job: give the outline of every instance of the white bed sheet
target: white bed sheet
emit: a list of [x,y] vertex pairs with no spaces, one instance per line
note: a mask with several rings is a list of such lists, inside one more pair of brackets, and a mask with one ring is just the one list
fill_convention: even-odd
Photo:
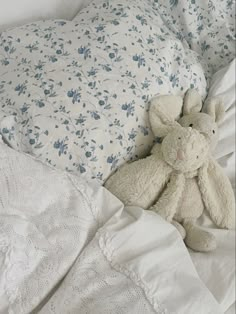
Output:
[[226,312],[232,307],[235,302],[235,231],[230,231],[222,230],[211,228],[211,231],[216,237],[218,245],[217,249],[213,252],[209,253],[199,253],[190,251],[190,255],[200,277],[212,293],[216,299],[221,305],[224,312]]
[[232,305],[228,310],[226,313],[227,314],[235,314],[236,312],[236,303],[232,304]]

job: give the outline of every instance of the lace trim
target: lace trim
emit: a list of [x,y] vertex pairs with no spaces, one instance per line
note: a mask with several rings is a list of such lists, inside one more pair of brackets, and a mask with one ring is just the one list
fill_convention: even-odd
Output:
[[98,231],[96,235],[97,240],[98,238],[99,247],[106,259],[108,261],[112,268],[121,273],[127,277],[135,283],[135,285],[136,285],[142,289],[146,298],[153,308],[154,311],[158,314],[168,314],[168,311],[161,305],[157,302],[156,298],[152,296],[150,290],[142,280],[139,275],[135,272],[127,268],[123,265],[121,265],[113,260],[113,254],[115,250],[111,243],[111,240],[108,234],[109,233],[102,233],[102,231]]

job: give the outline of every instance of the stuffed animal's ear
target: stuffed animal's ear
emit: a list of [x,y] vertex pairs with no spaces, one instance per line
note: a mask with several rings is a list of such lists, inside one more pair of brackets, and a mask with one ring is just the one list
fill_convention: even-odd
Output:
[[224,119],[225,111],[224,105],[222,99],[218,97],[211,97],[213,98],[209,98],[205,103],[204,106],[206,113],[210,115],[218,125]]
[[199,171],[198,177],[199,181],[198,182],[202,197],[206,208],[210,216],[217,226],[222,228],[231,229],[235,228],[235,202],[234,193],[230,182],[228,178],[224,173],[222,168],[220,166],[214,159],[210,159],[208,164],[204,165]]
[[179,119],[182,109],[183,99],[179,96],[166,95],[164,96],[157,96],[153,98],[150,102],[149,117],[151,128],[155,136],[159,137],[163,137],[167,135],[173,128],[180,125],[176,121],[176,119]]
[[186,94],[184,98],[183,113],[184,115],[188,115],[192,113],[196,113],[201,111],[202,105],[202,100],[200,94],[194,89],[189,89]]

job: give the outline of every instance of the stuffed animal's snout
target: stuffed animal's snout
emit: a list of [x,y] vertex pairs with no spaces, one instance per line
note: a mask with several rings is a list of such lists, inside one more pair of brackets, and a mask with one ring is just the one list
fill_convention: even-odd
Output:
[[201,167],[208,156],[209,148],[209,143],[204,136],[197,131],[191,128],[181,128],[177,128],[168,134],[164,139],[162,143],[162,151],[164,159],[168,164],[172,166],[175,170],[183,172],[195,171]]
[[180,160],[184,160],[185,158],[185,154],[183,150],[182,149],[178,149],[177,151],[177,155],[176,159]]

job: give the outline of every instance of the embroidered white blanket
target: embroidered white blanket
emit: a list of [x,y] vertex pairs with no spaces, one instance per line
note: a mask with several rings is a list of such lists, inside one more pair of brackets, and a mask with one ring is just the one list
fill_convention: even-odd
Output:
[[15,151],[4,144],[0,142],[0,309],[0,313],[20,314],[29,313],[91,313],[110,314],[127,313],[131,314],[156,313],[197,313],[201,314],[222,313],[220,306],[198,276],[187,250],[175,229],[155,214],[144,211],[138,208],[124,208],[118,200],[102,187],[85,181],[82,177],[76,177],[49,167],[27,155]]

